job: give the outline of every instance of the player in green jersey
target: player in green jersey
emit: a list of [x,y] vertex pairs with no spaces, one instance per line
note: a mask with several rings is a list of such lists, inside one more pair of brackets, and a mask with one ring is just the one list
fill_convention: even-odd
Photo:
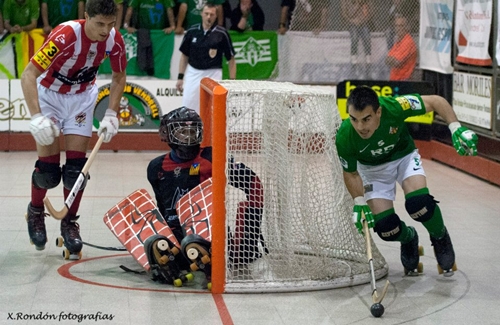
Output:
[[415,229],[406,225],[395,212],[393,203],[396,192],[396,182],[400,183],[405,195],[405,208],[411,217],[422,224],[428,230],[441,273],[450,277],[456,269],[454,251],[449,234],[444,224],[441,212],[434,197],[430,195],[420,157],[410,134],[404,121],[407,117],[421,115],[433,111],[441,116],[448,124],[452,134],[454,147],[460,155],[477,155],[477,135],[465,127],[461,126],[450,104],[442,97],[434,95],[427,96],[415,94],[396,97],[379,97],[370,87],[358,87],[351,92],[347,102],[349,118],[344,121],[338,131],[336,138],[336,146],[343,169],[344,181],[349,192],[354,199],[353,219],[358,230],[362,232],[362,212],[369,227],[373,227],[383,241],[401,241],[401,260],[407,274],[415,274],[415,270],[419,268],[419,258],[418,235]]

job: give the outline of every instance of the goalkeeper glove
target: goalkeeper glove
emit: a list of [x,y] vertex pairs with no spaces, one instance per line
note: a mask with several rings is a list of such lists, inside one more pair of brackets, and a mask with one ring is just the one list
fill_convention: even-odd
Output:
[[359,196],[354,198],[353,221],[359,233],[363,234],[363,221],[362,216],[364,212],[364,220],[366,221],[369,228],[373,228],[375,223],[373,215],[370,209],[365,200],[363,196]]
[[449,124],[449,128],[451,132],[453,144],[458,154],[464,156],[477,156],[477,146],[478,138],[476,133],[463,126],[458,122],[453,122]]

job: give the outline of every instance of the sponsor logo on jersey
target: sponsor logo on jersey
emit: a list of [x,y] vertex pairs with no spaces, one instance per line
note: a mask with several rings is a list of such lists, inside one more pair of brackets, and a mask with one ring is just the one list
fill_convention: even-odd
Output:
[[256,65],[260,62],[268,62],[272,61],[271,50],[271,43],[270,39],[266,39],[256,40],[252,37],[250,37],[246,40],[241,42],[236,42],[233,44],[236,52],[235,57],[236,63],[240,64],[245,63],[251,65],[252,67]]
[[416,96],[405,96],[409,102],[412,110],[420,110],[422,108],[421,104],[419,100]]
[[173,172],[174,172],[174,177],[176,177],[176,178],[180,176],[181,174],[181,167],[176,167]]
[[411,108],[411,105],[409,101],[406,97],[397,97],[395,98],[401,106],[403,110],[407,110]]
[[373,190],[373,184],[367,184],[365,185],[364,186],[364,192],[367,193],[372,192]]
[[346,160],[341,157],[339,157],[341,164],[342,165],[344,169],[347,169],[348,168],[348,164]]
[[62,44],[65,44],[65,36],[66,35],[62,34],[58,36],[54,39],[58,42]]
[[90,50],[87,55],[87,60],[92,60],[95,56],[97,53],[94,51]]
[[189,175],[193,176],[198,175],[199,175],[200,168],[200,164],[198,163],[194,163],[191,167],[189,173]]
[[212,59],[215,58],[216,54],[217,56],[217,49],[210,49],[209,52],[210,59],[211,57]]
[[393,127],[391,126],[389,130],[389,134],[394,135],[392,134],[396,134],[398,131],[398,127]]

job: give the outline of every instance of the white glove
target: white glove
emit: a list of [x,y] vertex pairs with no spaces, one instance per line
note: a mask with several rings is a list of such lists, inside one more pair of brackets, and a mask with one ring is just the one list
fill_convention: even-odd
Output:
[[113,110],[109,108],[105,111],[105,115],[100,123],[100,125],[97,134],[100,137],[104,132],[104,137],[103,142],[107,143],[111,141],[112,137],[118,133],[119,122],[117,117],[116,116],[117,113]]
[[53,121],[40,113],[37,113],[31,117],[30,127],[30,131],[34,138],[37,143],[43,146],[51,145],[56,137],[59,137],[60,133],[59,128],[55,125]]

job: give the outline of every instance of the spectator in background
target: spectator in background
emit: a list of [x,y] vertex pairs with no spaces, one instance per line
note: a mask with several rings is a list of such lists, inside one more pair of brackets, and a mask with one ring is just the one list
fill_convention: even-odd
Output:
[[226,29],[218,25],[217,20],[217,10],[215,5],[211,4],[205,4],[202,11],[202,23],[194,26],[187,31],[180,46],[181,56],[179,63],[179,74],[176,89],[183,92],[183,98],[182,105],[200,112],[200,82],[203,77],[209,77],[215,80],[222,80],[222,64],[224,56],[228,62],[229,72],[229,79],[236,79],[236,70],[235,53],[231,39],[228,34]]
[[392,4],[389,8],[388,14],[386,16],[385,26],[389,27],[385,30],[387,45],[387,49],[391,49],[394,44],[394,40],[396,33],[394,22],[395,18],[397,14],[403,15],[407,17],[407,21],[410,34],[413,30],[418,31],[419,12],[418,10],[420,7],[419,0],[392,0]]
[[38,0],[4,0],[3,10],[4,26],[10,33],[20,33],[23,31],[30,31],[37,27],[37,22],[39,18],[40,14],[40,5]]
[[410,79],[414,71],[417,60],[417,48],[412,36],[410,34],[407,19],[404,15],[396,14],[394,23],[396,34],[395,43],[388,53],[385,62],[391,68],[390,73],[389,80],[397,81],[397,80],[401,81]]
[[351,63],[355,64],[359,63],[358,50],[358,45],[360,38],[362,43],[365,54],[365,59],[367,64],[371,64],[371,40],[370,27],[372,12],[371,4],[370,0],[342,0],[341,6],[342,14],[349,26],[349,32],[351,39]]
[[294,13],[293,30],[300,31],[312,31],[315,35],[324,30],[326,26],[327,20],[328,11],[330,6],[330,0],[296,0],[296,7]]
[[3,34],[5,31],[3,15],[3,5],[4,1],[2,0],[0,0],[0,34]]
[[293,11],[294,11],[296,2],[294,1],[296,0],[282,0],[281,5],[281,10],[279,27],[277,32],[281,35],[284,35],[289,28]]
[[54,27],[62,23],[70,20],[83,19],[84,17],[84,0],[72,0],[68,1],[52,0],[42,0],[41,7],[41,13],[43,25],[43,31],[47,36],[51,32]]
[[231,29],[239,32],[250,31],[262,31],[264,27],[265,19],[264,13],[257,1],[258,0],[240,0],[238,6],[232,11],[231,16]]
[[[129,33],[135,33],[139,28],[150,30],[163,30],[165,34],[169,34],[175,29],[174,8],[175,4],[173,0],[130,0],[125,17],[123,26],[127,31]],[[131,20],[134,10],[137,12],[137,20],[135,26],[131,26]]]
[[205,4],[215,4],[217,18],[216,20],[218,25],[223,26],[225,18],[224,17],[224,11],[222,5],[226,0],[177,0],[179,4],[179,10],[177,18],[177,22],[176,26],[175,33],[179,35],[183,35],[185,30],[190,28],[195,25],[202,23],[201,13]]
[[122,28],[122,24],[124,16],[124,5],[123,0],[115,0],[115,2],[117,6],[117,18],[115,26],[115,28],[119,30],[120,29]]

